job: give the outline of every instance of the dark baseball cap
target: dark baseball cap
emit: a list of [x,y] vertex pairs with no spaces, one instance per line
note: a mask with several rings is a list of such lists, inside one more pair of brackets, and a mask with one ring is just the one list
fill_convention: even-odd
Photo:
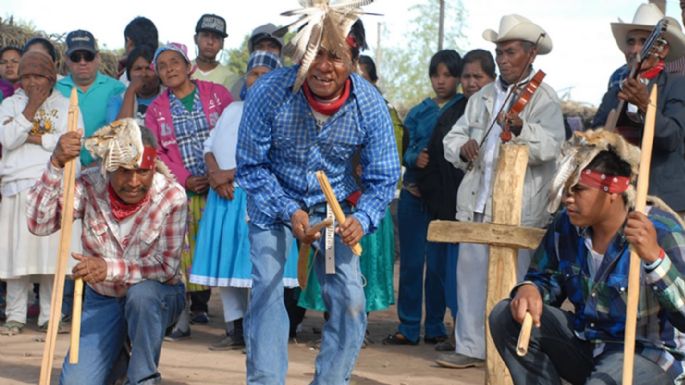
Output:
[[196,33],[201,31],[212,32],[216,33],[225,38],[229,35],[226,32],[226,24],[225,19],[220,16],[213,14],[203,14],[198,21],[195,29]]
[[254,29],[248,42],[248,52],[254,52],[254,46],[263,40],[267,39],[275,41],[282,49],[283,45],[283,36],[278,34],[282,29],[278,27],[273,24],[269,23],[269,24],[262,25]]
[[67,48],[66,55],[69,56],[76,51],[87,51],[96,54],[97,52],[96,42],[94,36],[90,32],[83,30],[76,30],[71,32],[67,35],[66,40]]

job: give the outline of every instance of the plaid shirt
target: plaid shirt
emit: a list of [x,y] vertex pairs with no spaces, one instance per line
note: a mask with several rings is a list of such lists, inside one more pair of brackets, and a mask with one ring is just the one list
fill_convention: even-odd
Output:
[[361,181],[363,194],[357,203],[355,215],[366,234],[378,226],[394,193],[400,170],[392,123],[383,98],[375,88],[356,74],[351,74],[352,90],[345,104],[319,128],[302,91],[292,92],[298,66],[270,71],[249,90],[240,127],[237,151],[238,182],[248,193],[248,214],[252,223],[262,227],[270,228],[282,222],[289,222],[292,215],[299,208],[307,209],[326,201],[315,175],[317,170],[324,170],[340,202],[359,188],[354,179],[350,159],[357,150],[361,153],[362,176]]
[[204,113],[200,99],[199,91],[194,92],[194,105],[192,111],[188,111],[180,100],[172,93],[170,93],[170,103],[171,113],[175,130],[177,143],[183,160],[184,165],[191,175],[196,176],[201,176],[206,175],[206,168],[204,160],[204,148],[203,143],[208,138],[210,127]]
[[[187,200],[183,187],[157,172],[150,190],[150,201],[135,214],[132,228],[128,235],[120,238],[112,229],[118,225],[111,212],[106,181],[99,172],[98,167],[82,174],[77,180],[75,190],[74,217],[83,219],[82,241],[84,254],[103,258],[107,264],[107,276],[105,281],[90,286],[101,295],[121,297],[126,295],[128,287],[144,280],[154,280],[162,282],[175,282],[179,276],[180,257],[186,230]],[[48,235],[60,230],[63,170],[49,164],[40,179],[29,192],[27,207],[28,228],[36,235]]]
[[[558,307],[567,297],[575,309],[574,329],[577,334],[594,343],[606,343],[610,349],[620,344],[621,350],[624,336],[630,253],[630,247],[621,230],[611,242],[593,279],[587,262],[591,257],[585,241],[591,236],[591,229],[580,229],[571,224],[565,209],[556,216],[535,254],[525,279],[538,285],[545,303]],[[685,240],[682,228],[673,215],[652,207],[648,215],[655,227],[659,245],[665,250],[666,256],[657,267],[650,271],[642,269],[637,325],[637,352],[660,365],[674,379],[683,373],[683,362],[685,351],[685,336],[678,330],[685,331],[685,282],[682,277],[685,272]]]

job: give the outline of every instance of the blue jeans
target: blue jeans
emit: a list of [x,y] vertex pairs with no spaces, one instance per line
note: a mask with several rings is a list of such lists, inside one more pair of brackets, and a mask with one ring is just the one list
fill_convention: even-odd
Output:
[[[286,250],[292,239],[289,230],[284,227],[268,230],[249,224],[253,281],[248,311],[244,321],[247,356],[247,384],[275,385],[284,384],[287,370],[289,321],[283,298],[283,278]],[[331,317],[324,324],[320,351],[316,359],[315,374],[312,384],[322,384],[340,385],[349,383],[352,371],[363,342],[366,325],[365,300],[358,257],[353,255],[349,247],[345,246],[336,234],[335,241],[335,256],[336,274],[326,275],[324,271],[324,257],[320,251],[313,262],[321,288],[323,299]],[[310,215],[310,223],[316,223],[323,219],[321,215]]]
[[[446,336],[446,330],[443,322],[446,308],[444,283],[447,262],[445,245],[432,243],[426,240],[428,224],[430,220],[429,214],[421,199],[402,189],[398,205],[398,213],[400,244],[400,271],[397,307],[400,323],[398,331],[412,342],[417,342],[420,337],[420,330],[422,311],[422,306],[425,284],[425,336],[430,338],[442,336]],[[426,267],[425,280],[424,282],[424,263]]]
[[83,306],[80,341],[79,363],[75,365],[69,364],[69,352],[65,358],[60,379],[61,385],[104,384],[115,361],[124,345],[127,335],[131,342],[131,354],[132,358],[129,362],[127,374],[127,384],[157,384],[162,380],[157,370],[163,338],[167,327],[172,325],[184,307],[185,297],[183,284],[168,285],[155,281],[143,281],[130,287],[125,297],[109,297],[98,294],[87,285],[85,289],[85,300]]
[[[544,305],[541,318],[541,328],[533,327],[531,334],[528,352],[525,356],[521,357],[516,354],[516,347],[521,325],[512,318],[509,299],[500,302],[494,307],[489,316],[489,324],[494,344],[509,369],[514,385],[536,384],[543,385],[560,385],[562,378],[575,385],[617,385],[621,383],[623,366],[623,344],[607,345],[603,353],[593,358],[593,344],[576,337],[573,331],[573,317],[571,313],[552,306]],[[634,359],[633,385],[670,384],[674,382],[658,364],[636,353]]]

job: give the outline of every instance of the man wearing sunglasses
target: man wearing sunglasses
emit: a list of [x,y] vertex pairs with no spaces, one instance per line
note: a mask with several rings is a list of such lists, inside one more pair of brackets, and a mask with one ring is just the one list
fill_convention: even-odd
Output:
[[[99,72],[100,60],[94,36],[90,32],[83,30],[78,30],[68,33],[66,40],[67,47],[66,58],[69,75],[57,81],[56,88],[68,98],[74,85],[78,90],[79,106],[82,113],[85,127],[84,133],[85,137],[89,137],[98,129],[108,123],[107,118],[107,105],[113,97],[121,95],[125,90],[124,84],[117,80]],[[89,166],[95,161],[88,152],[82,149],[80,157],[82,166]]]

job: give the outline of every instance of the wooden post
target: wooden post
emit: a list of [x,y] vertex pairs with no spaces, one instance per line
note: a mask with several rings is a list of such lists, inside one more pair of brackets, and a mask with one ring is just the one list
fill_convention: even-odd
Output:
[[[510,375],[493,342],[490,334],[487,316],[498,302],[508,297],[510,291],[517,282],[516,274],[518,250],[514,248],[492,245],[490,248],[486,308],[486,385],[503,385],[512,383]],[[528,147],[524,145],[505,144],[501,145],[492,197],[492,220],[494,224],[521,225],[523,189],[528,160]]]
[[[75,158],[66,163],[64,168],[62,212],[59,254],[53,284],[51,303],[51,309],[41,366],[39,385],[49,385],[50,381],[56,340],[59,324],[61,320],[61,311],[67,263],[71,249],[72,228],[74,204],[75,166]],[[68,115],[68,131],[76,131],[78,122],[78,100],[77,89],[73,86],[71,94]]]
[[[544,234],[544,230],[519,227],[521,221],[523,188],[528,159],[528,149],[526,145],[501,144],[492,196],[493,224],[459,223],[442,221],[430,222],[428,233],[428,241],[457,243],[464,242],[486,244],[490,245],[486,307],[486,372],[485,383],[489,385],[506,385],[512,383],[510,375],[504,363],[497,352],[490,335],[487,316],[497,303],[508,296],[510,290],[517,282],[516,268],[519,248],[536,248]],[[445,229],[473,227],[472,231],[452,231],[448,234]]]
[[[631,246],[630,261],[630,267],[628,281],[628,294],[626,314],[626,322],[624,338],[624,364],[622,376],[622,384],[629,385],[633,384],[633,371],[635,347],[637,312],[640,288],[640,259],[636,251]],[[646,198],[648,190],[655,123],[655,112],[657,101],[657,87],[654,85],[650,94],[650,100],[646,115],[641,148],[641,157],[639,165],[635,211],[644,212],[646,204]]]

